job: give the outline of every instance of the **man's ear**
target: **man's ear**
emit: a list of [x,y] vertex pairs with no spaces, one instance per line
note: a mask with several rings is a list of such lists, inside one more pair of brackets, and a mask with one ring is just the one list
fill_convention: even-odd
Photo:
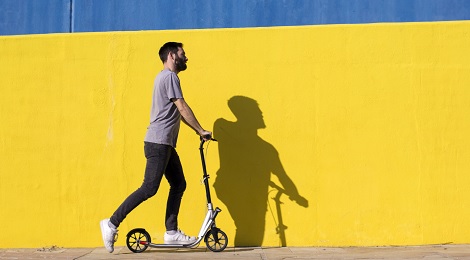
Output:
[[169,52],[168,55],[167,59],[169,60],[172,59],[170,60],[175,60],[175,57],[172,55],[175,53]]

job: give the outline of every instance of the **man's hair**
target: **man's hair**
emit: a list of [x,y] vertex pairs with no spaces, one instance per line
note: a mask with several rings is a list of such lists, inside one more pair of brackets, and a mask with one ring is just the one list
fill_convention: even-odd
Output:
[[165,63],[167,59],[169,53],[175,53],[175,55],[178,51],[178,47],[183,48],[183,44],[178,42],[167,42],[160,48],[159,53],[160,58],[163,63]]

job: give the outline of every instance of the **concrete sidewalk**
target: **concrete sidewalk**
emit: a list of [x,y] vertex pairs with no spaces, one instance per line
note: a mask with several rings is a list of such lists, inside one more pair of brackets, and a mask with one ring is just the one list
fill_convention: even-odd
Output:
[[0,259],[114,259],[179,259],[183,260],[192,259],[234,259],[267,260],[310,259],[470,259],[470,245],[435,245],[433,246],[386,247],[360,247],[338,248],[300,247],[266,248],[251,248],[247,247],[227,248],[225,251],[217,253],[212,252],[201,246],[195,249],[159,249],[149,248],[145,252],[137,254],[132,253],[125,247],[117,247],[114,253],[110,254],[103,248],[60,248],[24,249],[0,249]]

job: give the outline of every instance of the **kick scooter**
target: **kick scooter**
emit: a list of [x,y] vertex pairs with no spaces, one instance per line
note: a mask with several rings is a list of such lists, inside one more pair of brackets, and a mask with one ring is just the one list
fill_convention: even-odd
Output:
[[[199,147],[203,171],[203,180],[205,188],[207,201],[207,206],[208,210],[205,218],[203,222],[197,238],[195,242],[187,244],[155,244],[151,242],[151,238],[148,232],[143,228],[136,228],[128,232],[126,242],[128,248],[135,253],[140,253],[144,251],[149,247],[158,248],[193,248],[198,246],[203,239],[206,244],[207,248],[214,252],[220,252],[224,250],[228,243],[228,237],[222,230],[216,227],[215,221],[216,217],[221,210],[217,207],[213,209],[210,192],[208,178],[209,180],[209,175],[207,174],[203,146],[205,141],[202,137]],[[210,140],[217,141],[214,139],[210,138]]]

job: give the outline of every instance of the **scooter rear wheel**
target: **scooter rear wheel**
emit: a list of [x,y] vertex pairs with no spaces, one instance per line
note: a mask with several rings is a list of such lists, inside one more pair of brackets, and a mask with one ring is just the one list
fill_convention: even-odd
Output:
[[129,250],[135,253],[140,253],[144,251],[148,248],[148,244],[151,243],[151,238],[149,234],[145,229],[138,228],[130,231],[127,235],[126,243]]
[[220,252],[224,250],[227,247],[228,243],[228,238],[226,234],[221,230],[213,227],[212,229],[207,232],[204,239],[206,244],[207,248],[214,252]]

